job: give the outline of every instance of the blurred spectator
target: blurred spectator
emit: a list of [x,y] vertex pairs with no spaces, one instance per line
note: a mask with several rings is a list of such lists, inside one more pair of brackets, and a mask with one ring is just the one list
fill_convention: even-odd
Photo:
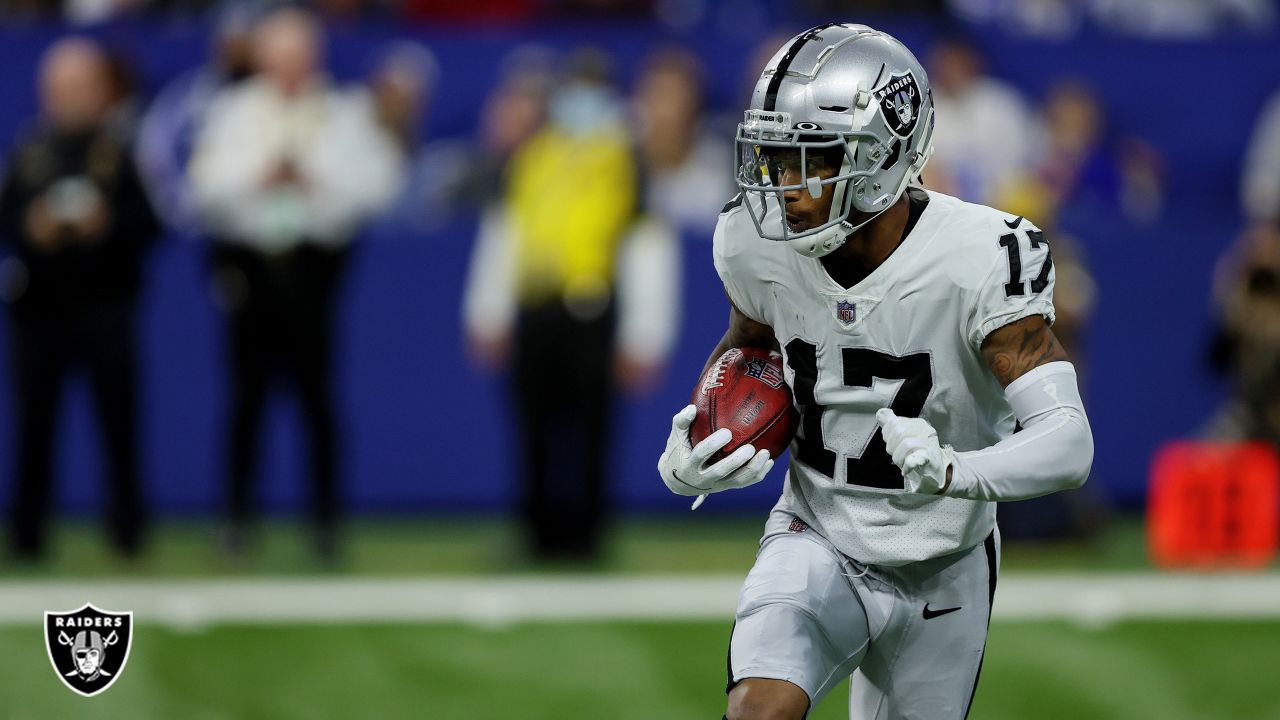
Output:
[[422,138],[439,75],[439,66],[433,53],[421,43],[396,41],[381,52],[363,90],[357,91],[355,97],[378,122],[387,136],[393,140],[404,164],[404,177],[396,197],[372,224],[370,234],[374,237],[403,237],[408,234],[420,235],[445,223],[451,208],[440,189],[453,169],[434,162],[428,163],[430,153],[422,147]]
[[140,124],[138,142],[138,161],[152,199],[161,215],[170,226],[192,234],[200,230],[199,216],[192,197],[187,171],[198,124],[205,116],[213,99],[218,93],[247,79],[253,72],[250,48],[251,30],[254,12],[246,2],[228,5],[219,19],[210,50],[211,56],[207,63],[178,77],[163,88],[151,104]]
[[1018,180],[1002,189],[1017,192],[1029,180],[1039,187],[1055,215],[1076,216],[1119,211],[1132,221],[1151,222],[1162,212],[1162,194],[1159,159],[1154,150],[1139,139],[1122,135],[1108,128],[1104,108],[1089,85],[1079,81],[1065,80],[1054,84],[1046,100],[1031,153],[1030,178]]
[[1028,168],[1002,187],[996,205],[1032,205],[1034,210],[1026,214],[1031,218],[1051,217],[1057,223],[1094,225],[1099,218],[1122,218],[1148,224],[1159,216],[1162,208],[1161,165],[1155,150],[1137,138],[1123,135],[1107,127],[1106,111],[1090,86],[1069,78],[1052,86],[1034,129]]
[[1050,91],[1045,102],[1033,167],[1036,180],[1045,191],[1052,206],[1056,209],[1079,194],[1090,194],[1110,198],[1118,196],[1118,179],[1115,166],[1103,148],[1103,111],[1090,89],[1081,82],[1058,82]]
[[1273,0],[1096,0],[1089,4],[1095,22],[1110,31],[1139,36],[1163,38],[1202,38],[1226,31],[1240,29],[1262,31],[1275,26],[1276,12]]
[[749,107],[754,90],[759,81],[760,69],[768,66],[773,57],[778,53],[780,48],[787,47],[795,34],[775,29],[755,43],[752,49],[742,75],[738,79],[738,101],[733,103],[733,115],[728,127],[734,129],[743,117],[743,110]]
[[483,236],[501,213],[495,211],[503,192],[505,170],[510,158],[544,123],[551,82],[551,52],[533,45],[514,49],[503,62],[506,69],[483,103],[476,137],[438,140],[424,147],[414,160],[410,177],[394,211],[395,222],[422,234],[438,230],[462,214],[469,216],[480,215]]
[[142,104],[138,96],[138,81],[136,68],[130,53],[120,49],[110,47],[105,49],[107,67],[108,103],[110,108],[107,121],[115,126],[119,132],[130,138],[135,138],[138,121],[142,111]]
[[929,187],[974,203],[993,204],[996,193],[1019,173],[1027,161],[1031,117],[1021,96],[1010,85],[983,74],[982,60],[976,48],[964,40],[954,37],[941,41],[928,55],[928,74],[933,87],[936,110],[935,151],[924,176]]
[[1263,439],[1280,448],[1280,92],[1276,92],[1267,102],[1257,120],[1245,156],[1242,183],[1243,205],[1247,226],[1239,242],[1219,261],[1215,279],[1215,297],[1219,318],[1212,358],[1217,368],[1231,379],[1231,396],[1210,425],[1210,434],[1237,439]]
[[197,139],[190,172],[194,197],[214,236],[213,262],[216,300],[228,319],[234,401],[230,421],[230,523],[227,540],[230,552],[241,551],[252,514],[251,489],[259,426],[271,382],[281,375],[298,393],[310,439],[310,467],[316,548],[322,559],[334,559],[339,511],[338,442],[330,376],[334,311],[350,242],[365,219],[389,202],[399,187],[400,149],[363,104],[334,90],[320,68],[321,38],[317,20],[301,9],[283,9],[268,15],[255,26],[251,50],[260,74],[216,95]]
[[623,119],[623,108],[607,79],[607,66],[597,53],[579,53],[551,101],[549,122],[511,160],[503,212],[484,227],[473,257],[463,311],[472,355],[484,365],[510,364],[523,456],[523,518],[535,557],[595,558],[608,514],[605,482],[614,379],[641,383],[654,376],[673,340],[675,322],[670,290],[663,287],[677,272],[666,234],[649,235],[637,221],[639,187]]
[[1274,0],[1093,0],[1089,2],[1076,2],[1068,0],[946,0],[953,15],[968,22],[995,24],[1008,31],[1044,38],[1064,39],[1091,25],[1113,34],[1146,37],[1196,39],[1234,30],[1262,32],[1275,28],[1277,16]]
[[388,133],[395,138],[405,153],[413,152],[417,148],[426,110],[439,75],[439,66],[433,54],[420,44],[407,41],[396,41],[383,52],[368,82],[367,102],[371,104],[370,110]]
[[515,49],[505,61],[506,69],[502,79],[487,97],[482,108],[478,146],[467,151],[464,170],[450,195],[456,201],[482,208],[500,199],[507,166],[511,159],[542,127],[546,119],[548,102],[552,84],[552,59],[548,50],[534,45]]
[[732,150],[729,141],[705,127],[702,118],[702,69],[695,56],[683,50],[669,49],[657,52],[647,58],[638,81],[633,100],[638,150],[644,182],[644,209],[680,229],[698,230],[709,241],[720,209],[736,190],[726,169],[731,163]]
[[1243,207],[1247,221],[1252,225],[1266,225],[1280,229],[1280,90],[1272,95],[1263,108],[1256,121],[1244,160],[1244,169],[1242,181]]
[[1213,347],[1212,358],[1217,368],[1230,379],[1229,397],[1207,428],[1208,434],[1216,438],[1239,440],[1263,440],[1280,449],[1280,231],[1273,226],[1259,225],[1247,233],[1218,263],[1215,286],[1219,328]]
[[93,25],[143,8],[146,4],[146,0],[61,0],[62,16],[65,21],[74,25]]
[[42,554],[51,499],[51,457],[57,436],[56,417],[61,391],[71,371],[82,367],[87,371],[103,436],[109,485],[107,518],[111,541],[122,555],[136,556],[143,542],[146,515],[138,475],[136,351],[135,322],[144,256],[158,234],[158,226],[136,173],[128,143],[111,121],[113,89],[107,55],[91,41],[70,38],[51,46],[41,62],[39,82],[41,118],[16,144],[0,196],[0,240],[11,255],[3,264],[3,296],[9,308],[17,438],[14,498],[10,506],[10,546],[17,556],[34,558]]

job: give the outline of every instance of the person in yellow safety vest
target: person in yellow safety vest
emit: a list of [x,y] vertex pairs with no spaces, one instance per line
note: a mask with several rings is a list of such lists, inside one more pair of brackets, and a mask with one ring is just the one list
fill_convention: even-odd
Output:
[[622,110],[599,55],[580,53],[571,62],[571,70],[550,98],[547,123],[513,155],[507,167],[505,196],[483,216],[463,309],[471,350],[482,365],[510,364],[522,470],[521,516],[533,558],[596,558],[608,513],[605,483],[614,382],[636,386],[651,385],[674,340],[680,276],[677,236],[663,220],[641,214],[639,174]]

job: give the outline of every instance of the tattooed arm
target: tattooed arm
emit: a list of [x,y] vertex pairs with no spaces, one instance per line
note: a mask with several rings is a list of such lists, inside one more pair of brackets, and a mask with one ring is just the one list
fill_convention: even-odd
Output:
[[954,453],[940,494],[992,501],[1023,499],[1081,486],[1087,479],[1093,458],[1092,434],[1079,392],[1073,365],[1043,316],[1033,314],[992,331],[980,346],[983,358],[1001,385],[1023,430],[985,450]]
[[776,350],[779,348],[773,329],[769,326],[752,320],[731,303],[731,308],[728,329],[707,360],[700,376],[728,349],[738,347],[751,347]]
[[991,332],[981,347],[982,356],[1005,390],[1006,399],[1023,429],[989,448],[960,452],[939,444],[936,432],[922,419],[896,417],[885,409],[877,415],[893,460],[902,469],[908,491],[988,501],[1020,500],[1078,487],[1087,480],[1093,457],[1093,438],[1078,390],[1074,368],[1043,317],[1037,314],[1011,323]]
[[995,330],[984,340],[981,349],[983,358],[1001,384],[1005,388],[1031,370],[1051,362],[1070,360],[1042,315],[1034,315],[1016,321]]

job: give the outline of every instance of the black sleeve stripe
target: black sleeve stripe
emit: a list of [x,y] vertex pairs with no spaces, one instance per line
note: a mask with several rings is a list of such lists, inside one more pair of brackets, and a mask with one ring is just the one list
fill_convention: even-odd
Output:
[[[984,540],[984,547],[988,571],[989,594],[988,617],[987,625],[989,629],[991,613],[997,582],[997,575],[998,571],[995,544],[995,536],[994,531]],[[985,641],[984,643],[983,653],[980,659],[978,669],[976,673],[973,688],[966,708],[965,719],[971,710],[982,669],[982,665],[985,658]]]
[[726,694],[730,693],[737,684],[734,678],[734,674],[732,664],[732,639],[734,630],[736,630],[736,619],[730,631],[730,640],[726,654],[727,681],[725,690]]
[[720,215],[726,213],[742,204],[743,200],[743,193],[738,193],[723,206],[720,212]]

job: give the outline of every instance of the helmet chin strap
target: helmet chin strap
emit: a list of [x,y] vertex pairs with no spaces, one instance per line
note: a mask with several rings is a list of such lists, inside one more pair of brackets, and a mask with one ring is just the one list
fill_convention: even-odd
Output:
[[[856,225],[851,224],[847,218],[835,225],[820,232],[801,238],[787,240],[792,249],[806,257],[813,258],[821,258],[841,247],[850,236],[873,221],[896,204],[912,180],[919,176],[933,151],[931,136],[926,142],[926,150],[912,157],[912,164],[903,178],[892,200],[879,210]],[[831,212],[832,220],[843,205],[843,195],[847,186],[847,180],[841,180],[835,187]],[[841,172],[847,172],[848,160]]]
[[[872,221],[891,206],[892,202],[856,226],[850,223],[847,216],[853,209],[853,203],[851,199],[847,205],[848,209],[840,222],[824,230],[809,236],[788,241],[793,250],[808,258],[821,258],[841,247],[851,235]],[[838,181],[833,188],[833,199],[829,214],[829,222],[838,219],[846,205],[846,193],[853,191],[847,179]],[[839,172],[843,176],[851,170],[850,159],[846,153]],[[865,182],[865,178],[859,178],[855,186]]]
[[[791,248],[803,256],[811,258],[821,258],[841,247],[850,236],[876,219],[896,203],[896,199],[855,226],[846,219],[829,228],[802,238],[791,239],[787,241]],[[838,185],[836,195],[840,195],[846,181],[841,181]],[[833,201],[833,215],[837,212],[837,204]]]
[[[841,222],[812,235],[788,241],[792,249],[806,257],[819,258],[827,255],[839,248],[856,229],[847,222],[847,215]],[[848,180],[841,180],[833,187],[833,199],[829,213],[829,220],[836,220],[845,204],[845,195],[848,185]],[[844,174],[848,171],[850,163],[847,157],[842,162],[840,173]],[[811,187],[810,194],[815,198],[821,193],[815,193]]]

